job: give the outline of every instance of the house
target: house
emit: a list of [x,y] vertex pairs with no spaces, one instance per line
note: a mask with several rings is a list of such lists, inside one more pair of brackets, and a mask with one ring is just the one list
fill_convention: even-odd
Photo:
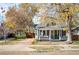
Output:
[[50,26],[48,25],[40,25],[42,24],[38,25],[37,24],[36,29],[35,38],[38,40],[50,40],[48,41],[57,40],[59,41],[60,40],[67,40],[67,35],[66,26],[64,24],[62,25],[63,24],[59,25]]
[[77,41],[78,39],[79,41],[79,26],[78,26],[74,28],[73,28],[72,32],[73,34],[72,39]]
[[79,26],[75,27],[77,28],[73,28],[72,33],[73,31],[73,35],[79,35]]

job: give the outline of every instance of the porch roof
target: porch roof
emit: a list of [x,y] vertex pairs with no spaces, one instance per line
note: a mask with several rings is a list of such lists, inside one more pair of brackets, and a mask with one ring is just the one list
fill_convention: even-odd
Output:
[[36,26],[36,29],[39,30],[63,30],[67,28],[68,27],[64,24],[62,24],[51,26],[49,26],[40,24]]
[[63,30],[64,28],[56,26],[49,26],[47,27],[42,27],[38,29],[40,30]]

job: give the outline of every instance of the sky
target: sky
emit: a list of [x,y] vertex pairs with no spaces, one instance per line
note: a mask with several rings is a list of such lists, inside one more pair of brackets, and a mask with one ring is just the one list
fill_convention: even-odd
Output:
[[[7,10],[11,7],[15,6],[15,4],[18,9],[20,4],[21,3],[0,3],[0,23],[4,21],[2,20],[5,20],[5,14]],[[36,24],[40,24],[40,17],[36,14],[33,18],[33,23]],[[55,12],[52,11],[55,9],[49,9],[48,12],[50,16],[54,14]],[[41,9],[38,11],[42,11],[38,14],[42,14],[45,13],[45,9]],[[2,9],[6,11],[3,13],[2,14]],[[49,4],[48,4],[49,6],[51,5]],[[45,4],[45,6],[46,6],[46,5]],[[51,12],[52,12],[52,13],[51,14]]]
[[40,16],[39,18],[36,14],[33,18],[33,23],[36,24],[40,24]]
[[[0,23],[4,21],[2,20],[5,20],[5,14],[7,10],[11,7],[15,6],[15,4],[18,9],[20,4],[21,3],[0,3]],[[40,24],[40,16],[39,18],[36,14],[33,18],[33,23],[36,24]],[[51,13],[52,11],[50,8],[48,11],[49,13],[53,14],[55,13]],[[45,10],[45,8],[43,11],[43,8],[41,14],[44,14],[42,12],[46,11]],[[2,9],[6,11],[3,13],[2,14]],[[49,3],[49,5],[50,5],[50,4]],[[50,11],[51,12],[49,12],[49,11]]]
[[[18,3],[0,3],[0,24],[4,19],[5,21],[5,14],[7,10],[11,7],[16,5],[16,6],[18,9],[20,4]],[[5,9],[5,13],[2,13],[2,9],[1,9],[2,7],[4,11]]]
[[[4,22],[2,21],[5,20],[5,14],[7,10],[11,7],[16,5],[17,8],[19,8],[20,3],[0,3],[0,23]],[[34,15],[33,21],[35,24],[39,24],[39,18],[35,16]],[[2,9],[1,9],[2,7],[4,11],[5,9],[5,13],[2,13]]]

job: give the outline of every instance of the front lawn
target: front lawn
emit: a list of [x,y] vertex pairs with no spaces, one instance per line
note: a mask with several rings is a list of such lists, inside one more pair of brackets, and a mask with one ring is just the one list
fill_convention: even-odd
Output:
[[37,49],[36,50],[36,52],[51,52],[55,51],[60,50],[59,47],[57,47],[51,46],[53,47],[47,46],[40,46],[36,47],[38,46],[34,46],[29,48]]
[[79,45],[79,41],[74,41],[73,44],[75,45]]
[[[64,41],[40,41],[36,39],[31,43],[34,45],[66,45],[66,42]],[[70,45],[79,45],[79,41],[72,41],[74,42]],[[67,43],[67,45],[68,45],[68,44]]]
[[19,41],[22,41],[24,39],[16,39],[8,38],[10,39],[6,39],[6,43],[5,40],[1,40],[0,43],[0,45],[13,45],[19,43]]
[[32,43],[34,45],[57,45],[62,44],[62,45],[66,43],[63,41],[56,41],[58,42],[50,41],[40,41],[35,39]]

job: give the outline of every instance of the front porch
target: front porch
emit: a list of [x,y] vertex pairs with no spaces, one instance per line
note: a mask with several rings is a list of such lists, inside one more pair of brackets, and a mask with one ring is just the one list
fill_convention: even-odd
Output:
[[39,31],[37,32],[38,36],[38,40],[44,40],[55,41],[66,40],[67,39],[66,32],[67,31],[61,30],[44,30],[46,29],[42,30],[44,29],[40,29],[36,31]]

